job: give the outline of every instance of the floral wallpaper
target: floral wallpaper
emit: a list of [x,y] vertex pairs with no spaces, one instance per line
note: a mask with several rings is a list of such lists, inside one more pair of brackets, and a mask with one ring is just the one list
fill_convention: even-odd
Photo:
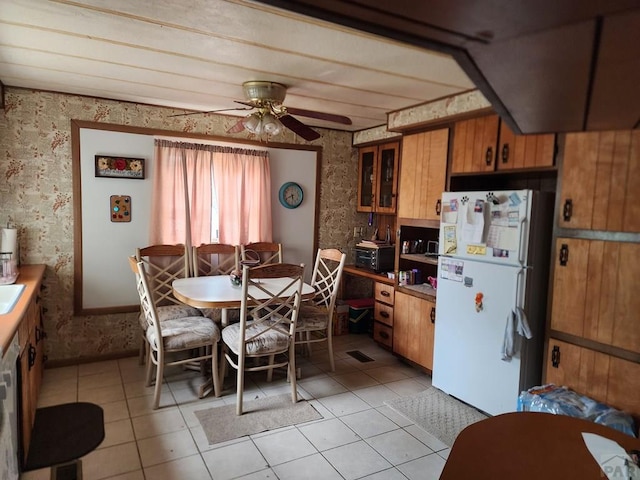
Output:
[[[74,236],[71,127],[71,119],[221,136],[238,119],[221,115],[168,117],[178,111],[167,108],[57,93],[7,87],[4,111],[0,111],[0,224],[11,223],[19,229],[20,264],[46,264],[42,304],[45,310],[46,353],[50,362],[69,363],[110,355],[137,351],[139,330],[135,314],[120,314],[77,316],[73,315],[74,269]],[[318,243],[321,248],[337,247],[351,255],[354,244],[353,227],[367,224],[365,214],[356,213],[357,150],[352,148],[352,133],[319,128],[322,136],[312,144],[322,146],[322,160]],[[278,141],[293,144],[309,144],[288,130]]]

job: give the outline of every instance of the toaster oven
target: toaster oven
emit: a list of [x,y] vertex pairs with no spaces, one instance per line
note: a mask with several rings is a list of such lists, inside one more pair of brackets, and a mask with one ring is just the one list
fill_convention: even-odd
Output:
[[377,273],[390,271],[394,271],[394,265],[395,247],[392,245],[381,245],[372,247],[364,246],[355,246],[355,266],[372,270]]

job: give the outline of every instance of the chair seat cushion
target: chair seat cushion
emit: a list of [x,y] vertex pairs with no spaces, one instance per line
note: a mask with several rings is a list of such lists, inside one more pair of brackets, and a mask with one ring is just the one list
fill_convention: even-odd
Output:
[[[192,316],[182,318],[163,321],[161,327],[162,341],[163,339],[165,349],[169,350],[194,348],[217,343],[220,339],[220,331],[215,322],[208,318],[201,316]],[[146,337],[149,342],[154,348],[158,345],[156,332],[154,328],[148,328],[146,331]]]
[[[250,338],[255,335],[261,332],[265,332],[254,340],[246,343],[246,354],[251,355],[261,355],[284,352],[289,348],[289,336],[273,329],[268,330],[269,325],[261,324],[256,324],[247,321],[246,338]],[[236,323],[223,328],[222,333],[222,338],[225,344],[237,355],[239,354],[240,323]]]
[[[156,313],[160,322],[187,317],[203,316],[202,312],[198,309],[184,304],[176,304],[172,305],[156,306]],[[139,317],[140,326],[144,330],[146,330],[147,326],[144,314],[141,313]]]
[[315,305],[310,303],[306,305],[306,303],[301,305],[296,326],[296,331],[306,331],[327,329],[329,315],[328,307]]

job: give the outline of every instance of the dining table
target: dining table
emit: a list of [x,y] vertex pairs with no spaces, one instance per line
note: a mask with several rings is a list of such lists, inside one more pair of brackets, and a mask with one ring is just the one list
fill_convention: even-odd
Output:
[[[192,277],[173,280],[172,287],[175,298],[186,304],[196,308],[212,308],[221,310],[221,322],[223,327],[228,325],[227,309],[241,308],[243,286],[234,285],[228,275],[215,275],[211,276]],[[268,278],[259,280],[264,286],[266,290],[276,291],[285,287],[289,280],[281,278]],[[314,297],[316,292],[313,286],[305,282],[303,284],[301,298],[307,300]],[[255,286],[249,286],[249,294],[258,300],[268,298],[268,294]],[[295,289],[290,287],[282,291],[282,297],[288,297]]]
[[[215,275],[211,276],[192,277],[176,279],[172,283],[172,288],[175,298],[188,305],[198,308],[212,308],[221,310],[221,324],[223,328],[228,325],[228,309],[236,309],[241,307],[243,289],[241,285],[234,285],[229,275]],[[295,291],[293,286],[285,288],[290,280],[283,278],[266,278],[259,280],[267,291],[275,291],[282,290],[282,295],[285,299]],[[316,291],[313,286],[305,282],[302,287],[301,300],[307,300],[315,297]],[[269,294],[255,286],[249,286],[249,294],[259,300],[268,298]],[[211,378],[199,388],[201,397],[213,391],[213,382]],[[222,381],[224,375],[224,363],[220,363],[218,375]]]
[[594,434],[616,443],[626,452],[640,451],[640,440],[613,428],[584,419],[565,415],[537,412],[513,412],[495,416],[469,425],[456,438],[439,480],[456,480],[463,479],[486,480],[502,479],[519,480],[559,479],[604,480],[611,478],[626,480],[640,478],[640,469],[637,476],[623,474],[623,469],[616,465],[618,453],[608,447],[595,458],[586,446],[583,434]]

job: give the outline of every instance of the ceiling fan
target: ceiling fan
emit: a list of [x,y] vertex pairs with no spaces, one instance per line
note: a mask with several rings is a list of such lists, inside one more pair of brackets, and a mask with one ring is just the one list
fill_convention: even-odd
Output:
[[237,133],[247,130],[252,133],[258,135],[266,134],[267,136],[276,135],[282,131],[282,127],[286,127],[306,140],[311,141],[319,138],[320,134],[297,119],[293,115],[313,118],[346,125],[351,125],[351,120],[345,116],[284,106],[283,103],[286,95],[287,87],[280,83],[268,81],[247,81],[242,84],[246,101],[234,101],[247,108],[239,108],[217,110],[206,112],[194,112],[181,115],[188,115],[200,113],[209,113],[236,110],[257,110],[241,119],[229,129],[226,133]]

